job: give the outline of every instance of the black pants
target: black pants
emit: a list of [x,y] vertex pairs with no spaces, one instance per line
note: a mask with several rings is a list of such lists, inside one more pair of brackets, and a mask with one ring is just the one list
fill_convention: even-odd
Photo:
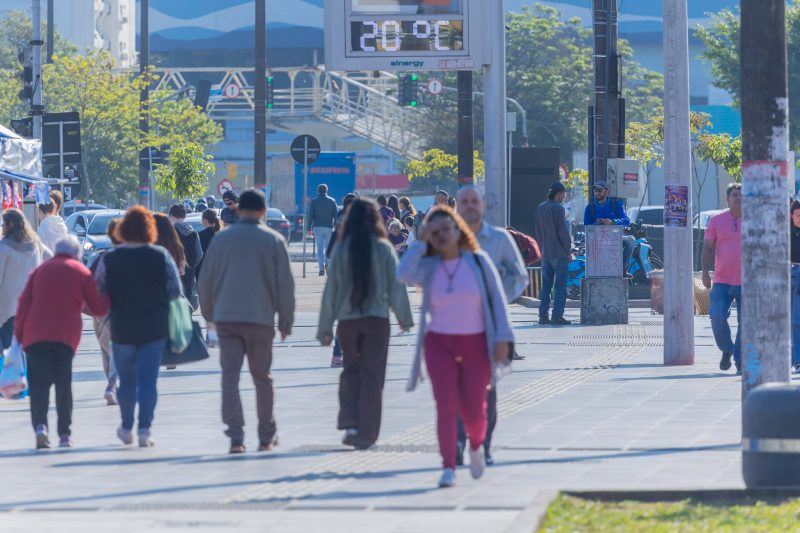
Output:
[[[488,390],[487,397],[487,428],[483,446],[486,453],[490,451],[493,432],[497,422],[497,396],[496,389],[493,387]],[[458,438],[457,442],[461,449],[466,449],[466,442],[467,438],[461,418],[459,417],[457,422]]]
[[0,348],[3,350],[10,348],[14,330],[15,321],[15,317],[11,317],[4,323],[0,327]]
[[359,447],[369,447],[377,441],[380,429],[382,413],[382,397],[385,379],[390,333],[390,324],[388,318],[374,317],[367,317],[356,319],[339,321],[337,332],[343,355],[343,368],[340,378],[339,395],[340,405],[338,429],[356,429],[358,433],[357,442]]
[[26,351],[27,357],[30,402],[32,423],[35,430],[38,425],[48,426],[48,414],[51,385],[55,385],[56,395],[56,406],[59,436],[72,434],[70,430],[73,404],[71,387],[72,377],[72,362],[74,353],[70,347],[62,343],[50,342],[42,342],[31,345]]

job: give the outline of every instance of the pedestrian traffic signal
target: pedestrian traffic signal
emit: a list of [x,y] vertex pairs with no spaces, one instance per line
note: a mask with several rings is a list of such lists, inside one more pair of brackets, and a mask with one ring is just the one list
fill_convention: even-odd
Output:
[[274,77],[270,75],[266,79],[266,108],[271,110],[274,106],[274,87],[273,85]]
[[19,73],[19,77],[23,83],[23,88],[19,91],[18,96],[20,100],[28,104],[32,104],[34,89],[32,48],[30,46],[19,50],[18,59],[23,66],[23,70]]
[[419,103],[419,78],[417,74],[407,74],[401,76],[399,82],[398,101],[400,106],[417,107]]

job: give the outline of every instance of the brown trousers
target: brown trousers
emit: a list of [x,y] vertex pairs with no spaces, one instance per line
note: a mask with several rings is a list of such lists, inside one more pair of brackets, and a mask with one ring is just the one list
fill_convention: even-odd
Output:
[[239,381],[245,355],[247,356],[249,370],[256,389],[256,400],[259,423],[258,428],[258,435],[261,443],[271,443],[277,431],[274,415],[274,393],[271,373],[272,347],[275,331],[273,327],[247,323],[215,323],[219,337],[220,359],[222,374],[222,420],[228,427],[225,434],[232,439],[242,439],[244,435],[244,418],[239,389]]
[[369,447],[377,441],[380,429],[382,409],[382,397],[386,370],[390,332],[389,318],[367,317],[358,319],[340,321],[337,330],[339,341],[343,354],[343,370],[341,374],[339,391],[340,409],[338,420],[338,429],[358,429],[358,447]]

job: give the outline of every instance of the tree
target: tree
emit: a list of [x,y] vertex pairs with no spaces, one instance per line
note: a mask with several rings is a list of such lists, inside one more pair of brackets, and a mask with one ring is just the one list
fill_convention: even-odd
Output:
[[[457,155],[447,153],[439,149],[430,149],[423,153],[421,159],[409,161],[404,170],[409,176],[412,190],[419,191],[428,191],[432,192],[444,189],[453,194],[458,189],[457,176],[457,169],[458,159]],[[479,153],[474,151],[474,172],[476,179],[485,175],[484,163],[479,157]]]
[[[712,15],[712,23],[706,28],[700,27],[696,28],[696,35],[703,41],[704,47],[701,57],[710,63],[715,86],[726,91],[732,96],[735,106],[739,107],[741,82],[740,47],[741,24],[737,13],[725,8],[720,12]],[[786,10],[789,89],[789,107],[790,143],[794,149],[800,151],[800,2],[795,0]]]
[[[18,52],[30,44],[32,32],[32,23],[28,11],[16,10],[8,13],[5,18],[0,21],[0,69],[8,69],[17,70],[21,67],[18,58]],[[54,53],[61,55],[70,55],[78,52],[76,46],[62,37],[56,29],[54,33]],[[42,27],[42,35],[47,36],[47,25],[43,20]]]
[[200,195],[208,189],[209,175],[215,173],[215,166],[212,156],[206,155],[202,146],[193,142],[189,142],[173,147],[169,155],[169,163],[165,165],[157,165],[155,169],[155,188],[159,193],[172,195],[176,198],[190,198]]
[[[148,111],[151,128],[148,136],[143,136],[139,128],[139,94],[143,85],[154,83],[155,77],[152,73],[140,77],[116,71],[112,57],[104,52],[92,52],[84,56],[56,56],[53,64],[45,65],[43,70],[44,104],[48,112],[78,111],[81,119],[82,169],[85,181],[81,196],[114,205],[124,204],[129,194],[135,191],[139,178],[139,151],[145,147],[176,146],[189,142],[204,145],[214,144],[222,139],[222,129],[188,100],[176,98],[175,92],[170,89],[151,92],[151,106]],[[21,81],[10,71],[0,72],[0,122],[8,123],[9,119],[28,114],[15,95],[21,89]]]

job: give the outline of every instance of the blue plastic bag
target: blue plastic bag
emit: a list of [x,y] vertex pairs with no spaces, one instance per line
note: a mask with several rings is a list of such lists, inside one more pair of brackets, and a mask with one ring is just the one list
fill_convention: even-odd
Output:
[[27,371],[25,358],[22,347],[14,337],[9,349],[5,352],[0,370],[0,395],[6,398],[19,399],[23,398],[27,396],[28,388]]

